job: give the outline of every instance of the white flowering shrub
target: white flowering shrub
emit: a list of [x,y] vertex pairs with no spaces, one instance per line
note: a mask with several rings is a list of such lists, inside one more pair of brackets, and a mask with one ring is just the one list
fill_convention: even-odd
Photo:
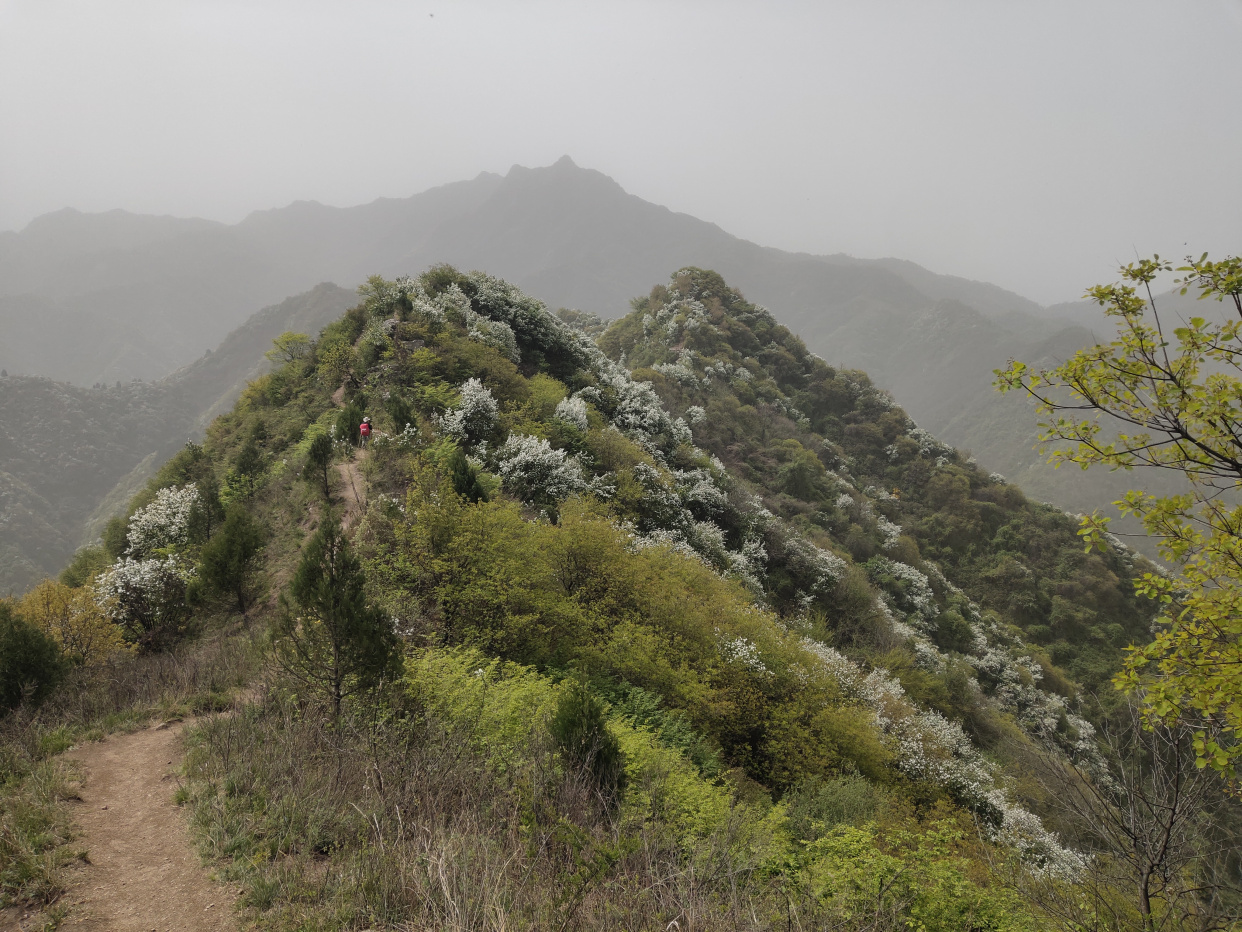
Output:
[[693,370],[681,361],[677,363],[655,363],[651,368],[673,381],[692,387],[698,387],[699,380]]
[[418,441],[418,430],[415,425],[407,423],[402,431],[396,434],[376,434],[372,442],[375,450],[393,449],[400,450],[414,449]]
[[907,620],[920,619],[920,627],[935,618],[939,613],[928,577],[915,568],[903,563],[883,557],[875,557],[866,564],[871,577],[894,601],[897,607],[908,615]]
[[503,321],[493,321],[475,315],[475,319],[470,324],[468,330],[468,337],[498,350],[511,361],[515,363],[520,362],[521,358],[515,334],[509,325]]
[[455,281],[438,294],[430,303],[437,313],[444,319],[448,319],[461,324],[469,325],[474,315],[469,297],[464,293]]
[[468,276],[475,289],[473,305],[476,312],[490,321],[505,324],[514,335],[516,348],[524,354],[529,350],[569,368],[581,368],[591,366],[594,360],[603,357],[593,342],[584,334],[569,326],[547,311],[542,302],[524,294],[517,288],[502,280],[480,272],[473,272]]
[[728,498],[724,491],[718,486],[714,477],[709,471],[700,468],[691,470],[674,470],[672,474],[675,487],[683,504],[699,519],[709,519],[722,513],[728,505]]
[[693,521],[693,516],[688,513],[682,503],[681,497],[665,473],[650,464],[643,462],[633,466],[632,474],[644,492],[639,507],[639,530],[645,534],[655,530],[668,530],[683,533]]
[[134,559],[124,556],[98,577],[94,585],[95,597],[101,608],[124,629],[131,640],[146,648],[163,647],[177,635],[189,612],[185,599],[187,583],[195,576],[193,569],[175,556],[162,558]]
[[498,413],[498,405],[490,391],[476,378],[471,378],[460,387],[460,399],[457,405],[440,418],[441,429],[447,435],[463,442],[478,441],[491,432],[495,425]]
[[555,417],[585,432],[589,427],[587,404],[582,397],[572,396],[561,400],[555,410]]
[[937,440],[930,432],[918,427],[912,427],[907,435],[919,445],[920,455],[926,456],[934,454],[938,456],[945,455],[952,455],[954,452],[953,448]]
[[692,427],[702,423],[706,418],[706,412],[701,406],[695,405],[691,405],[686,411],[684,415],[684,419],[688,425]]
[[579,463],[564,451],[552,448],[547,440],[529,435],[511,434],[496,453],[497,471],[506,489],[528,503],[552,503],[561,501],[574,493],[583,491],[588,487]]
[[652,548],[666,547],[675,552],[709,566],[711,565],[679,531],[656,530],[646,534],[632,534],[628,548],[632,553]]
[[651,441],[669,430],[671,421],[658,396],[649,382],[634,382],[626,376],[615,376],[610,380],[619,400],[611,418],[617,428],[641,441]]
[[883,548],[888,548],[894,546],[897,542],[901,534],[901,527],[891,522],[882,515],[878,515],[876,519],[877,530],[880,534]]
[[377,346],[387,346],[394,331],[396,322],[394,319],[373,319],[367,325],[360,338],[361,342]]
[[783,528],[785,536],[782,542],[786,568],[792,577],[798,580],[803,594],[803,602],[808,605],[815,600],[832,592],[837,581],[844,575],[847,565],[844,559],[830,551],[825,550]]
[[734,664],[752,673],[763,675],[772,675],[763,660],[757,644],[749,639],[741,636],[732,638],[721,638],[719,642],[719,649],[722,657],[726,663]]
[[192,516],[201,499],[196,485],[191,483],[182,488],[166,488],[158,491],[154,501],[135,512],[130,518],[127,534],[127,555],[134,558],[140,558],[156,552],[183,547],[188,543]]
[[693,445],[693,434],[688,424],[681,418],[676,418],[671,421],[669,430],[669,434],[675,444]]
[[802,644],[840,685],[842,692],[867,710],[895,748],[898,767],[910,776],[942,786],[961,803],[978,813],[991,840],[1015,848],[1029,868],[1062,879],[1073,879],[1085,864],[1081,855],[1063,846],[1057,836],[1047,830],[1036,816],[1010,801],[996,783],[994,768],[976,749],[959,725],[932,711],[920,710],[905,694],[901,685],[882,668],[866,672],[839,652],[809,638]]
[[768,555],[762,541],[755,537],[746,537],[740,550],[727,553],[728,573],[738,579],[757,598],[762,599],[764,594],[762,581],[766,574]]

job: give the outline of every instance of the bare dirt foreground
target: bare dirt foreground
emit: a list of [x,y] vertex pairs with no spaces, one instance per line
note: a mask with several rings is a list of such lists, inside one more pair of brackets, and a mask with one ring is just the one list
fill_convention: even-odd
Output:
[[171,771],[182,755],[181,727],[178,723],[113,737],[69,752],[68,756],[82,763],[84,775],[74,819],[83,833],[79,843],[87,852],[88,861],[71,880],[66,900],[72,908],[64,928],[93,932],[234,932],[238,929],[232,912],[236,893],[212,882],[194,852],[184,813],[172,802],[176,784]]

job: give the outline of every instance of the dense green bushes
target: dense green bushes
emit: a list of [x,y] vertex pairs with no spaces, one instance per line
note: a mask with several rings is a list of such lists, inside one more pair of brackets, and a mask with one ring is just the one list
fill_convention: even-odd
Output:
[[63,670],[63,662],[55,642],[36,627],[15,614],[7,602],[0,600],[0,713],[13,709],[24,703],[38,704],[49,694],[60,678]]

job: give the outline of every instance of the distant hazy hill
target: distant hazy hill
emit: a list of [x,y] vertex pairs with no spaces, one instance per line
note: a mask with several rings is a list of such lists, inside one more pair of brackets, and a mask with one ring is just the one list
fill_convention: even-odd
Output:
[[983,464],[1015,478],[1037,496],[1080,511],[1116,498],[1131,478],[1053,474],[1034,455],[1033,417],[1020,398],[1001,399],[991,390],[992,371],[1011,357],[1056,359],[1091,339],[1066,321],[1079,319],[1103,335],[1098,313],[1083,305],[1046,309],[993,285],[935,274],[910,262],[788,253],[743,241],[716,226],[636,198],[602,173],[580,168],[567,158],[545,169],[514,168],[505,176],[486,174],[404,199],[383,199],[358,207],[336,208],[305,202],[253,214],[237,225],[112,213],[89,216],[67,210],[38,219],[20,233],[0,234],[0,367],[84,384],[159,377],[196,358],[246,318],[250,310],[329,279],[351,288],[371,274],[408,275],[442,260],[464,268],[487,268],[547,302],[616,317],[628,311],[630,300],[681,266],[715,269],[804,338],[812,349],[830,362],[863,369],[894,395],[918,422],[947,441],[972,450]]
[[158,382],[129,382],[99,389],[88,389],[40,377],[10,375],[0,381],[0,595],[22,590],[41,575],[57,574],[93,526],[108,518],[114,509],[105,507],[110,500],[120,509],[152,471],[220,411],[229,408],[246,382],[266,370],[264,354],[274,337],[289,329],[315,334],[354,302],[355,295],[328,283],[255,314],[214,351]]
[[384,199],[344,210],[307,202],[255,213],[234,226],[199,220],[138,216],[120,211],[91,215],[65,210],[39,218],[19,233],[0,233],[0,366],[25,374],[43,375],[79,383],[160,377],[197,357],[258,307],[330,279],[350,288],[375,272],[392,275],[416,271],[436,261],[490,268],[534,292],[551,306],[577,307],[613,317],[627,311],[629,300],[682,264],[716,267],[792,318],[823,315],[833,325],[872,305],[913,313],[946,298],[968,303],[992,319],[1039,312],[1039,306],[994,286],[934,274],[909,262],[791,254],[742,241],[713,225],[630,196],[609,178],[564,159],[547,169],[513,168],[506,177],[488,174],[403,199]]

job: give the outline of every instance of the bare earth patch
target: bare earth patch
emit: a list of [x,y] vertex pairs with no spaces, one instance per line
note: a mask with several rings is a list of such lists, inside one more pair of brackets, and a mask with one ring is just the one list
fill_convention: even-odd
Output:
[[79,844],[86,849],[88,861],[71,879],[66,902],[72,906],[66,928],[105,932],[237,932],[233,911],[236,894],[211,881],[194,851],[184,815],[172,801],[176,784],[171,771],[183,755],[180,724],[117,736],[69,752],[67,756],[81,763],[84,774],[74,818],[82,833]]
[[342,527],[348,530],[360,516],[366,505],[366,483],[359,469],[361,462],[366,459],[368,453],[365,449],[359,451],[355,459],[344,463],[337,464],[336,468],[342,480],[341,490],[344,509],[342,517]]

